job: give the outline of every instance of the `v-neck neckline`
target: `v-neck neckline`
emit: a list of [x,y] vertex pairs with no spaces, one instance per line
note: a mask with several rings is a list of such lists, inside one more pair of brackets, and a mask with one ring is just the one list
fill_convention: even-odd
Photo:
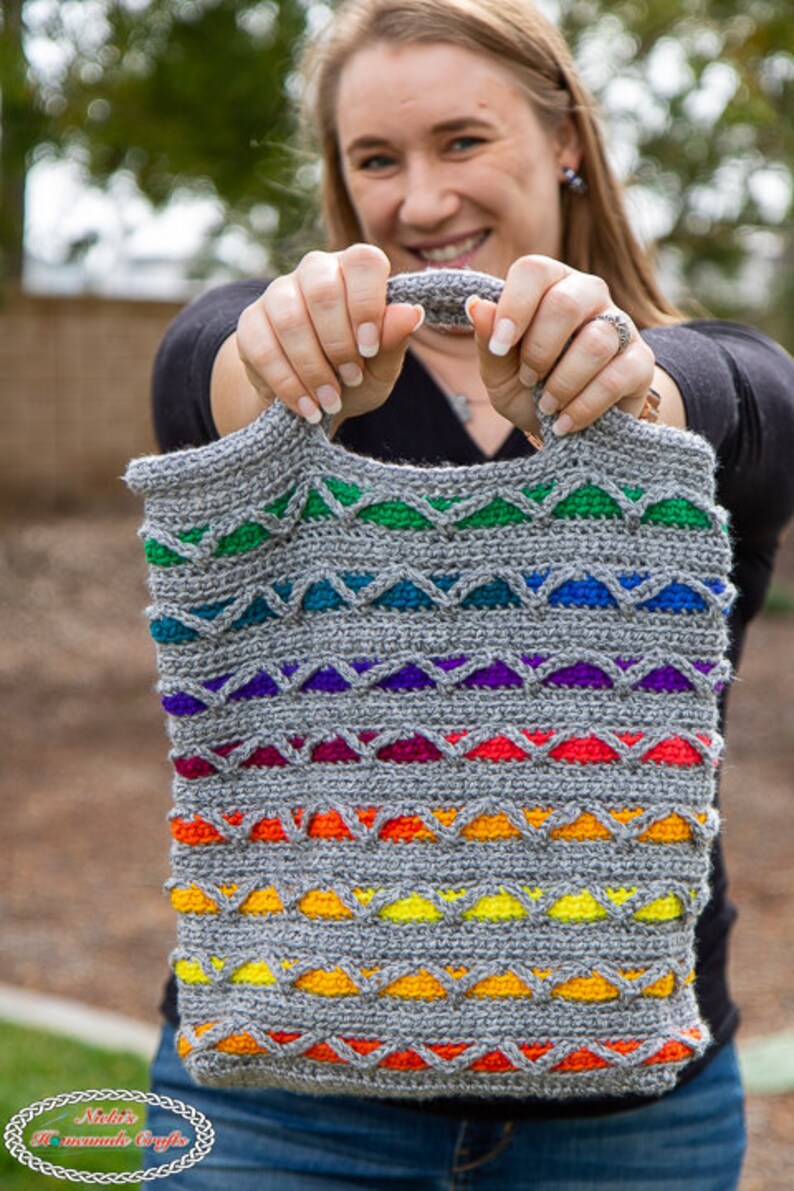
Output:
[[488,454],[470,433],[465,424],[457,415],[450,401],[433,374],[417,354],[409,350],[410,359],[423,373],[432,391],[434,400],[443,407],[447,421],[456,427],[458,432],[477,455],[475,462],[494,462],[515,457],[515,452],[507,455],[502,454],[515,440],[515,446],[527,444],[530,454],[533,449],[527,442],[523,432],[513,425],[492,455]]

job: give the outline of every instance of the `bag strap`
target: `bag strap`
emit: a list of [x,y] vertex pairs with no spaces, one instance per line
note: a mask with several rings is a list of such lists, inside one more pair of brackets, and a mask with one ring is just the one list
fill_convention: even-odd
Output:
[[[471,270],[437,268],[395,275],[387,280],[387,303],[421,304],[424,308],[426,325],[433,329],[445,331],[463,328],[470,330],[472,325],[466,313],[466,303],[472,295],[497,303],[504,288],[504,281],[491,275]],[[537,410],[542,436],[526,435],[537,449],[541,449],[549,437],[549,430],[554,418]],[[533,394],[536,404],[540,397],[544,382],[542,377],[536,385]],[[332,419],[324,419],[323,428],[327,431]]]
[[[436,330],[471,329],[471,324],[466,313],[466,302],[472,295],[497,303],[504,288],[504,281],[491,275],[471,270],[437,268],[417,272],[397,274],[387,280],[387,300],[389,304],[400,302],[412,304],[421,303],[426,313],[426,325]],[[557,415],[546,415],[536,410],[543,437],[528,436],[538,449],[551,440],[549,430]],[[618,426],[620,419],[611,408],[603,414],[601,420],[610,431]],[[534,387],[533,398],[538,402],[544,386],[544,377]],[[651,403],[654,411],[658,405]]]
[[[555,416],[538,413],[546,448],[543,453],[547,465],[577,467],[583,457],[606,451],[633,455],[636,466],[643,474],[662,472],[668,480],[677,475],[685,485],[713,483],[714,455],[706,441],[697,435],[661,424],[651,425],[612,406],[584,430],[560,438],[550,432]],[[279,451],[311,439],[344,453],[344,447],[327,441],[334,416],[325,414],[319,424],[309,424],[278,400],[253,423],[213,443],[164,456],[145,457],[131,462],[124,478],[133,491],[162,493],[190,485],[199,489],[228,469],[254,465],[277,442]],[[453,269],[432,269],[396,275],[387,281],[387,301],[423,304],[428,324],[437,329],[470,328],[464,305],[472,294],[497,302],[505,283],[499,279],[476,271]],[[513,461],[487,462],[470,467],[507,469]],[[535,389],[535,399],[540,395],[542,380]],[[390,470],[399,465],[382,465]]]
[[438,268],[417,272],[397,274],[387,281],[387,300],[389,304],[397,303],[422,304],[426,313],[426,325],[436,330],[447,330],[459,328],[471,329],[471,324],[466,314],[465,305],[468,298],[474,295],[497,303],[505,284],[500,278],[470,270]]

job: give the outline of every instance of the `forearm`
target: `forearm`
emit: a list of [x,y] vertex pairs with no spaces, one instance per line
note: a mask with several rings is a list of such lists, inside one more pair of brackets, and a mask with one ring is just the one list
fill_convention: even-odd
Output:
[[210,405],[213,421],[218,434],[222,436],[243,428],[255,420],[272,401],[255,389],[240,358],[237,346],[236,330],[222,344],[215,358],[210,379]]

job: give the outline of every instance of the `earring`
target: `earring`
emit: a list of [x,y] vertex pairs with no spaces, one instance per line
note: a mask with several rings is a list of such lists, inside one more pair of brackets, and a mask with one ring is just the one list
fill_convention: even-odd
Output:
[[562,176],[563,182],[570,192],[576,195],[582,196],[586,194],[588,189],[587,184],[583,178],[571,167],[562,167]]

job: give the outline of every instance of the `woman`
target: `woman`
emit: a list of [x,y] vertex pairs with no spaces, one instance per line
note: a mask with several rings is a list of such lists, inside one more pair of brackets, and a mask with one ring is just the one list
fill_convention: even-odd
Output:
[[[720,498],[732,513],[740,599],[733,614],[733,655],[738,660],[746,624],[762,603],[781,529],[794,509],[794,487],[785,448],[794,441],[794,363],[755,332],[719,323],[687,324],[660,293],[627,224],[618,187],[608,167],[592,107],[558,33],[524,0],[362,0],[341,5],[328,35],[307,61],[307,107],[320,141],[324,165],[324,212],[330,251],[308,253],[293,272],[269,283],[240,283],[204,296],[175,321],[158,356],[154,384],[156,426],[163,449],[199,445],[249,423],[276,398],[310,421],[334,414],[337,439],[357,452],[385,459],[461,464],[528,455],[537,425],[533,392],[542,379],[541,410],[554,416],[554,434],[576,433],[615,404],[638,416],[657,405],[661,420],[703,434],[716,448],[722,465]],[[698,927],[698,999],[715,1041],[672,1093],[650,1102],[618,1100],[573,1103],[452,1101],[412,1103],[196,1088],[175,1060],[170,1026],[154,1068],[155,1090],[176,1095],[206,1112],[219,1134],[214,1152],[173,1186],[254,1188],[394,1187],[727,1189],[737,1186],[744,1144],[741,1085],[731,1042],[738,1019],[726,985],[727,936],[733,916],[719,847],[714,853],[712,897]],[[474,334],[442,335],[424,326],[421,308],[384,303],[388,275],[437,265],[478,270],[506,279],[498,304],[474,298],[467,307]],[[171,1027],[177,1019],[172,987],[164,1005]]]

